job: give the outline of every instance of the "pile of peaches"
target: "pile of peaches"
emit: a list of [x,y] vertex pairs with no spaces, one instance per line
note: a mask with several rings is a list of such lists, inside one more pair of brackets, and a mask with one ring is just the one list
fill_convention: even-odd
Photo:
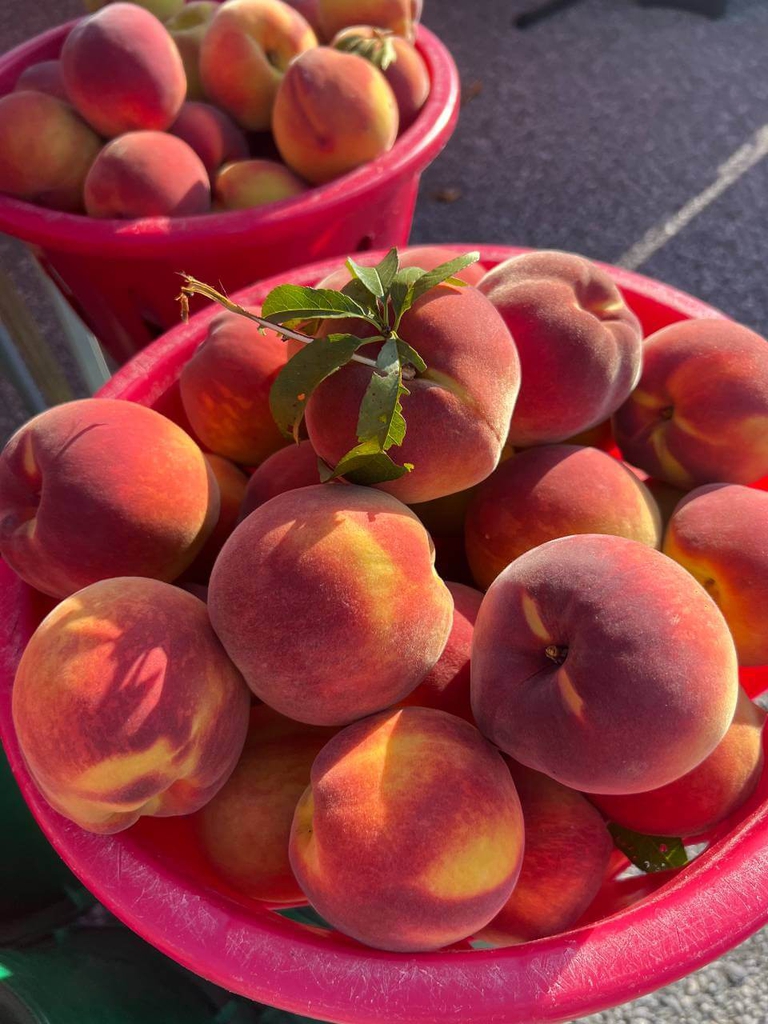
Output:
[[[396,453],[411,472],[375,486],[319,478],[355,444],[362,396],[377,369],[352,360],[312,391],[298,444],[283,437],[270,415],[269,390],[290,356],[282,337],[232,313],[220,314],[180,375],[184,426],[127,400],[89,399],[54,407],[19,429],[0,456],[0,553],[24,582],[57,600],[21,656],[13,692],[14,723],[29,772],[51,806],[86,830],[107,835],[131,827],[141,816],[189,815],[211,873],[244,898],[285,906],[309,902],[333,927],[367,945],[393,951],[429,951],[466,939],[501,946],[562,932],[583,917],[606,877],[618,828],[658,846],[696,840],[744,812],[763,772],[763,713],[739,684],[740,667],[768,665],[768,493],[753,485],[768,475],[768,342],[742,325],[723,319],[681,321],[646,337],[611,276],[581,256],[545,251],[519,255],[487,271],[478,264],[425,292],[402,317],[397,333],[427,364],[411,368],[401,400],[408,431]],[[401,256],[401,266],[436,267],[446,252],[417,248]],[[349,264],[322,283],[325,288],[351,288]],[[314,323],[314,337],[339,329],[339,321]]]
[[427,66],[412,42],[420,12],[415,0],[226,0],[141,0],[135,3],[90,2],[99,9],[81,20],[67,36],[60,58],[31,65],[22,72],[12,93],[0,98],[0,192],[57,210],[86,213],[95,218],[179,217],[254,207],[291,198],[364,165],[391,149],[400,133],[413,123],[430,92]]

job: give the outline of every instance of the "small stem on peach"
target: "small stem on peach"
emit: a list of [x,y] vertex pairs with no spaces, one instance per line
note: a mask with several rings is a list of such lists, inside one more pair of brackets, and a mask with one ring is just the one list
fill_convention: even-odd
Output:
[[545,649],[545,655],[551,660],[557,664],[562,665],[566,659],[568,652],[568,647],[554,644],[550,644]]

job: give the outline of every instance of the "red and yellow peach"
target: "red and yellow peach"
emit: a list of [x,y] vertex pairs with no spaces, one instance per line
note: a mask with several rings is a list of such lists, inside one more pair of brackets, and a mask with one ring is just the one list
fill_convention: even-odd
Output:
[[298,444],[292,444],[275,452],[256,468],[248,482],[240,513],[242,519],[270,499],[287,491],[320,483],[317,456],[309,441],[303,441]]
[[238,467],[228,460],[213,454],[205,454],[205,458],[218,485],[220,498],[220,513],[212,531],[193,563],[185,573],[185,578],[207,582],[214,563],[223,545],[233,531],[238,521],[249,478]]
[[214,186],[216,200],[223,209],[230,210],[246,209],[292,198],[306,191],[307,187],[293,172],[278,162],[260,159],[238,160],[224,165],[216,176]]
[[248,155],[248,143],[244,134],[228,115],[207,103],[189,101],[184,103],[178,116],[168,131],[184,141],[199,157],[212,180],[217,171],[227,162],[237,160],[244,160]]
[[19,76],[14,87],[14,91],[31,91],[42,92],[69,103],[69,99],[64,84],[61,61],[57,60],[47,60],[27,66]]
[[165,22],[166,27],[178,49],[184,69],[187,84],[186,97],[187,101],[202,101],[206,98],[200,75],[200,48],[210,22],[219,7],[218,0],[189,0],[177,14]]
[[365,25],[388,30],[407,39],[413,39],[420,15],[421,5],[415,0],[318,0],[320,26],[324,37],[330,41],[341,30],[353,25]]

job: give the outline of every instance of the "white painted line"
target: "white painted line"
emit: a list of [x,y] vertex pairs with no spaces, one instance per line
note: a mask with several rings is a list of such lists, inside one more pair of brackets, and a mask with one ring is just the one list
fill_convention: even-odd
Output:
[[662,248],[696,217],[725,192],[748,171],[768,155],[768,125],[764,125],[754,133],[750,140],[734,152],[731,157],[718,168],[716,180],[709,186],[691,199],[679,210],[666,220],[654,226],[636,243],[629,248],[617,261],[619,266],[632,270],[637,269]]

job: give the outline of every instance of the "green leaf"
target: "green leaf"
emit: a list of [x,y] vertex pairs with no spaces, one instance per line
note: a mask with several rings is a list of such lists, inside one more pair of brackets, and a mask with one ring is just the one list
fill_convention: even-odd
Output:
[[361,35],[349,35],[334,44],[336,49],[363,57],[384,71],[397,60],[397,52],[394,46],[392,32],[377,31],[373,38],[367,38]]
[[371,296],[383,300],[388,292],[399,266],[399,259],[396,248],[392,248],[378,265],[371,267],[362,266],[356,263],[351,257],[347,259],[346,264],[354,279],[360,282]]
[[276,911],[279,915],[293,921],[304,924],[308,924],[317,927],[321,927],[330,930],[332,926],[327,923],[311,906],[302,906]]
[[632,831],[612,822],[607,826],[617,848],[637,867],[647,873],[654,873],[684,866],[689,863],[686,851],[681,838],[649,836]]
[[350,295],[330,289],[318,289],[287,284],[278,286],[267,295],[262,307],[262,316],[272,323],[283,324],[298,320],[307,320],[357,317],[371,322],[371,313]]
[[409,267],[398,270],[390,287],[390,298],[395,318],[395,328],[399,323],[402,315],[409,309],[413,302],[413,287],[415,282],[424,276],[425,272],[419,268]]
[[279,373],[272,385],[269,398],[272,415],[281,432],[287,437],[297,439],[299,427],[302,421],[307,401],[316,387],[329,376],[348,362],[359,348],[381,338],[361,339],[349,334],[336,334],[328,336],[316,338],[292,357]]
[[376,441],[367,441],[358,445],[345,455],[334,469],[334,477],[343,476],[352,483],[367,486],[400,478],[413,468],[412,464],[397,465],[386,452],[380,450]]
[[480,253],[475,251],[452,259],[425,273],[413,285],[413,302],[432,288],[444,282],[449,282],[463,287],[467,283],[453,276],[480,259]]
[[358,439],[361,443],[376,440],[381,451],[385,451],[394,445],[401,445],[406,433],[406,423],[402,413],[400,396],[409,392],[403,387],[400,359],[396,339],[389,339],[382,347],[377,359],[377,368],[373,373],[360,407],[357,429]]
[[417,372],[422,373],[427,369],[427,365],[417,351],[405,341],[398,337],[395,338],[402,365],[403,364],[411,364]]

